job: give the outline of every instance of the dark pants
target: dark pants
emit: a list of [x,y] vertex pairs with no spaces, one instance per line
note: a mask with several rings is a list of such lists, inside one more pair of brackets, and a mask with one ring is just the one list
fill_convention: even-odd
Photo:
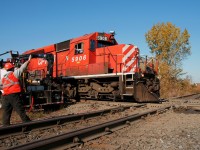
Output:
[[18,93],[13,93],[15,94],[4,95],[2,99],[2,105],[3,113],[2,122],[3,126],[10,125],[10,120],[13,108],[14,108],[14,109],[18,114],[23,122],[27,122],[30,121],[30,118],[26,115],[25,110],[23,106],[22,100],[20,100],[20,94]]

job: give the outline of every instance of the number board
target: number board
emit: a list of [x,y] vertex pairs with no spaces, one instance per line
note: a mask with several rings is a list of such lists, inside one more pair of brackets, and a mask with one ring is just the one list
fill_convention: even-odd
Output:
[[97,40],[106,41],[108,41],[108,38],[105,36],[103,36],[99,35],[98,37],[97,35]]

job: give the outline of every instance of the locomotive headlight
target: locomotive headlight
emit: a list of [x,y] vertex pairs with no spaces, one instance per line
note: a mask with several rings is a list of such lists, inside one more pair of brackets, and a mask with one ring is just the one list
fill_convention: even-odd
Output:
[[115,31],[110,31],[110,34],[114,36],[115,35]]
[[28,83],[34,85],[39,85],[40,83],[40,81],[38,80],[27,80]]
[[38,80],[34,80],[33,79],[32,84],[36,84],[36,85],[40,84],[40,81]]

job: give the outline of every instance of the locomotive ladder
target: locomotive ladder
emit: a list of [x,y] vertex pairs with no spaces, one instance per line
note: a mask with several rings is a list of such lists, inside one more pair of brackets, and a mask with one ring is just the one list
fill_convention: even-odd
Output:
[[134,90],[133,92],[134,88],[134,74],[132,73],[130,74],[124,74],[123,79],[124,77],[124,91],[123,96],[133,96]]

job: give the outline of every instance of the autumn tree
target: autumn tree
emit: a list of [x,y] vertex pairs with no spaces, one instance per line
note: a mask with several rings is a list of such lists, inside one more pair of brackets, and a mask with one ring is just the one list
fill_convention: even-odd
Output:
[[150,49],[152,54],[155,54],[156,58],[158,59],[160,63],[159,67],[161,80],[161,85],[162,89],[161,94],[165,92],[170,88],[174,89],[175,83],[176,82],[178,77],[183,74],[182,69],[182,62],[187,56],[191,54],[190,48],[191,48],[189,41],[190,35],[186,29],[185,28],[183,32],[180,31],[182,30],[171,23],[169,22],[167,23],[159,23],[155,25],[145,34],[146,40]]

